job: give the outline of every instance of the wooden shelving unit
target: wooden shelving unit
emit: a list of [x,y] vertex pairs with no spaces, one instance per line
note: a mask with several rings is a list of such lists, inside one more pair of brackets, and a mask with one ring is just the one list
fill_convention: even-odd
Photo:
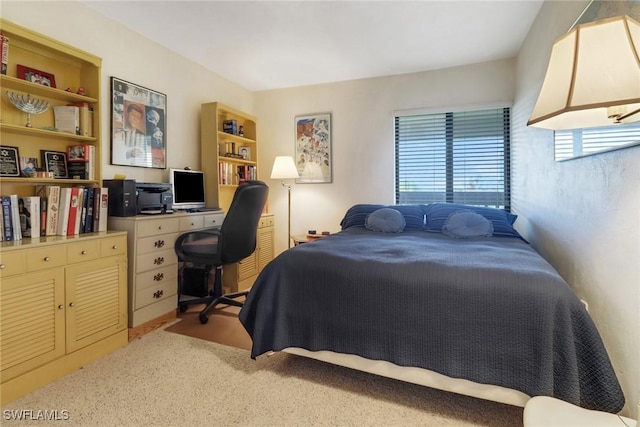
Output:
[[[101,183],[102,144],[100,119],[101,115],[101,58],[75,48],[5,20],[0,20],[0,30],[9,40],[7,75],[0,75],[0,135],[3,146],[17,147],[21,157],[37,158],[42,168],[40,150],[44,150],[66,152],[69,145],[88,144],[95,146],[95,180],[0,177],[2,195],[15,194],[22,196],[33,195],[34,185],[41,184],[97,186]],[[83,136],[49,130],[55,126],[53,107],[81,103],[87,103],[92,110],[92,136]],[[7,96],[7,91],[25,94],[48,101],[51,107],[44,113],[31,115],[32,128],[26,127],[27,115],[12,105]],[[55,88],[38,84],[18,78],[17,65],[21,65],[55,75]],[[80,87],[85,88],[85,96],[76,93]]]
[[[205,173],[206,201],[208,207],[218,207],[226,211],[229,207],[238,184],[238,167],[253,167],[257,177],[258,159],[258,146],[256,129],[257,125],[257,118],[217,102],[201,104],[201,149],[202,169]],[[225,120],[235,120],[238,128],[243,127],[243,136],[224,132],[224,124]],[[237,154],[241,152],[241,146],[249,149],[249,158],[245,159],[224,156],[227,152]],[[223,179],[222,173],[229,179]],[[227,168],[225,173],[221,168]]]

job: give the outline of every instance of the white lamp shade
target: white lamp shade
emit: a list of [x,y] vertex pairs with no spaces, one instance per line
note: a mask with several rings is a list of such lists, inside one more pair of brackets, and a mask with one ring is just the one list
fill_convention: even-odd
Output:
[[609,115],[619,112],[621,116],[617,123],[627,123],[640,120],[640,112],[631,114],[640,109],[640,24],[626,15],[588,23],[578,26],[555,42],[552,51],[543,85],[530,119],[527,125],[556,130],[607,126],[616,123]]
[[271,179],[294,179],[299,177],[298,171],[294,161],[291,156],[277,156],[274,161],[274,162],[271,174]]

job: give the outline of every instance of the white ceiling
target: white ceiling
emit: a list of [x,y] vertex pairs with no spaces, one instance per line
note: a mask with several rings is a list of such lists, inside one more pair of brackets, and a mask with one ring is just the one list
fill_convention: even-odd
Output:
[[250,90],[264,90],[423,71],[515,57],[544,0],[454,1],[309,1],[169,1],[137,0],[129,1],[81,0],[96,10],[175,52]]

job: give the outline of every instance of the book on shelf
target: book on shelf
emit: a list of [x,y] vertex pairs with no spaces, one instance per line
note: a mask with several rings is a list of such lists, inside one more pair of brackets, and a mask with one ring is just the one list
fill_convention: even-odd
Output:
[[81,145],[76,145],[68,146],[67,151],[67,166],[69,179],[78,179],[95,180],[95,146],[88,144],[83,144]]
[[3,240],[8,241],[14,241],[14,235],[13,231],[14,229],[12,212],[11,205],[11,201],[10,196],[1,196],[2,210],[2,216]]
[[8,62],[9,48],[9,39],[7,36],[0,32],[0,49],[1,67],[1,71],[0,69],[1,74],[6,75],[7,73]]
[[89,137],[93,136],[93,112],[87,103],[81,103],[77,105],[79,109],[79,133],[80,135]]
[[81,234],[82,216],[82,212],[84,201],[84,187],[78,187],[78,199],[77,201],[78,205],[77,209],[77,213],[74,226],[74,234]]
[[[21,215],[21,223],[24,222],[24,227],[22,230],[23,237],[40,237],[40,214],[41,204],[40,197],[36,196],[28,196],[20,198],[22,211],[20,214]],[[22,220],[23,215],[25,220]]]
[[54,185],[37,185],[35,191],[35,192],[39,197],[47,199],[46,208],[46,228],[45,235],[48,236],[56,235],[57,231],[58,223],[59,197],[60,197],[60,186]]
[[89,233],[93,231],[93,226],[94,204],[94,188],[88,188],[87,194],[86,209],[86,218],[84,228],[84,233]]
[[238,130],[237,125],[237,121],[235,120],[224,120],[223,123],[223,131],[230,134],[237,135]]
[[94,200],[96,200],[96,205],[94,209],[94,216],[98,216],[94,220],[94,231],[102,232],[107,231],[108,211],[108,188],[103,187],[101,188],[96,188],[96,193],[94,196]]
[[64,187],[60,189],[58,216],[57,235],[63,236],[67,235],[69,226],[69,222],[71,198],[71,188],[68,187]]
[[22,227],[20,215],[19,199],[17,194],[10,195],[12,214],[12,218],[14,229],[13,231],[14,235],[14,240],[21,240],[23,236],[22,235]]
[[47,224],[47,215],[48,199],[45,197],[40,197],[40,236],[42,237],[46,236]]
[[66,106],[53,106],[55,126],[59,132],[69,133],[76,135],[80,135],[80,107],[68,105]]
[[81,217],[79,227],[79,233],[81,234],[85,232],[86,221],[87,215],[87,211],[88,193],[89,189],[87,188],[82,188],[81,194],[82,192],[82,196],[81,213]]
[[67,235],[71,235],[78,234],[77,219],[79,208],[79,187],[71,187],[71,193],[69,205],[69,223],[67,233]]

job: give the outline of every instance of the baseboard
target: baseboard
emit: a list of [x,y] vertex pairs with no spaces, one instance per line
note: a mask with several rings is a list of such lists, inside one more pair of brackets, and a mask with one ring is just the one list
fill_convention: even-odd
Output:
[[177,318],[176,310],[173,310],[165,314],[156,318],[150,320],[142,324],[132,328],[129,328],[128,331],[129,342],[142,336],[156,329]]

